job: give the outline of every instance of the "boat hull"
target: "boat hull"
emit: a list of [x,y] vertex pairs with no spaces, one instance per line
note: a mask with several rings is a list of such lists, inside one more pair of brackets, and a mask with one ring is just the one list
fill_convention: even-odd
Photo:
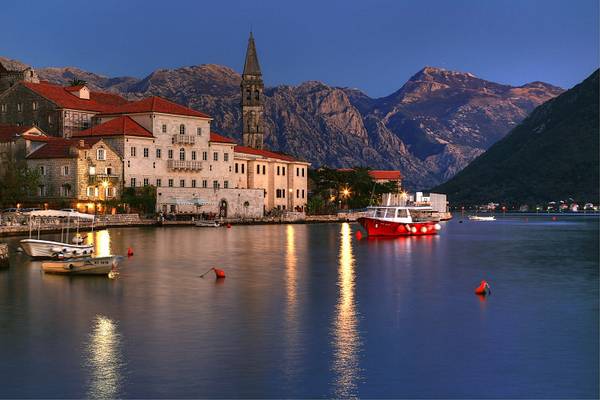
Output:
[[35,258],[69,258],[90,257],[93,253],[93,245],[81,245],[35,239],[22,239],[20,244],[26,254]]
[[108,257],[88,258],[64,260],[65,261],[48,261],[42,263],[42,270],[46,273],[50,274],[73,275],[108,275],[112,270],[116,268],[118,261],[116,256],[110,256]]
[[436,221],[402,223],[382,220],[374,218],[364,217],[358,219],[359,224],[364,228],[368,236],[384,236],[388,237],[403,236],[420,236],[437,234],[440,226]]

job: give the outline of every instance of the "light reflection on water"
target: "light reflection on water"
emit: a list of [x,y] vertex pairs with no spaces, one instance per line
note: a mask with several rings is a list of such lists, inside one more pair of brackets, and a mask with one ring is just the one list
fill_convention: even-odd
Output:
[[86,244],[94,244],[94,251],[95,256],[100,257],[112,255],[111,252],[111,239],[109,230],[105,229],[99,231],[89,232],[86,237]]
[[297,304],[297,256],[295,239],[295,227],[289,224],[286,229],[286,249],[285,253],[286,269],[286,309],[285,318],[286,342],[284,358],[284,372],[288,380],[293,379],[299,360],[297,356],[298,350],[299,334],[299,326]]
[[88,343],[86,365],[89,371],[89,385],[87,395],[88,398],[115,398],[120,394],[123,381],[123,362],[121,346],[121,335],[119,334],[117,324],[109,318],[99,315],[94,320],[93,329]]
[[338,273],[338,282],[339,298],[336,308],[336,315],[333,327],[333,369],[335,377],[334,385],[334,397],[341,398],[358,397],[357,386],[361,371],[359,364],[359,353],[361,345],[361,340],[358,330],[358,314],[355,301],[355,261],[352,248],[352,239],[350,226],[347,222],[341,225]]

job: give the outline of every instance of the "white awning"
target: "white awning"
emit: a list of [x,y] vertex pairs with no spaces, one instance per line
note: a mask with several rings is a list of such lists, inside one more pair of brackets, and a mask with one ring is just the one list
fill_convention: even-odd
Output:
[[42,210],[38,211],[32,211],[24,214],[28,215],[32,217],[60,217],[76,219],[82,219],[93,220],[95,219],[94,215],[82,213],[74,211],[49,210],[48,210]]
[[193,198],[189,199],[170,197],[172,198],[167,199],[164,203],[168,204],[181,205],[188,205],[201,206],[209,204],[209,202],[205,200],[198,198]]

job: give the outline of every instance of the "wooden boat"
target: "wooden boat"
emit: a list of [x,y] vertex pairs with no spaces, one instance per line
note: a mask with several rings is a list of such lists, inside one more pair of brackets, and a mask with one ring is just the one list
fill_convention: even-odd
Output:
[[[80,219],[92,220],[92,229],[95,216],[74,211],[46,210],[28,212],[29,218],[29,238],[21,240],[20,244],[26,254],[34,258],[66,258],[89,257],[93,254],[94,248],[94,244],[83,244],[83,239],[78,231]],[[40,237],[41,218],[67,218],[66,234],[61,231],[61,241],[41,240]],[[75,219],[77,223],[77,232],[71,243],[68,242],[69,232],[71,219]],[[32,233],[36,220],[37,222],[37,239],[32,237]]]
[[198,220],[197,222],[196,220],[195,226],[200,227],[219,227],[220,225],[220,223],[218,221],[214,220]]
[[468,216],[469,220],[474,221],[496,221],[495,216],[479,216],[475,215],[473,216]]
[[110,272],[115,270],[121,257],[119,256],[108,256],[104,257],[71,259],[58,261],[47,261],[42,263],[42,270],[46,273],[52,274],[75,275],[108,275]]
[[441,227],[439,220],[431,218],[413,218],[412,213],[423,213],[432,211],[431,207],[386,206],[370,207],[369,206],[367,216],[358,218],[358,222],[366,231],[369,236],[416,236],[437,234]]

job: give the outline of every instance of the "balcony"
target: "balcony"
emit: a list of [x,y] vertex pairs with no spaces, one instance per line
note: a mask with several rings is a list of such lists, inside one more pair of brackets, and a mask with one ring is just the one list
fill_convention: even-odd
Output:
[[172,136],[172,143],[175,144],[181,144],[186,145],[184,144],[194,145],[195,143],[195,136],[191,135],[185,135],[177,134]]
[[197,171],[202,170],[202,162],[198,161],[192,161],[172,160],[167,160],[167,166],[169,170],[182,170]]
[[119,177],[118,175],[108,174],[90,174],[88,178],[88,183],[92,185],[95,184],[99,184],[106,181],[107,182],[112,186],[115,186],[119,181]]

